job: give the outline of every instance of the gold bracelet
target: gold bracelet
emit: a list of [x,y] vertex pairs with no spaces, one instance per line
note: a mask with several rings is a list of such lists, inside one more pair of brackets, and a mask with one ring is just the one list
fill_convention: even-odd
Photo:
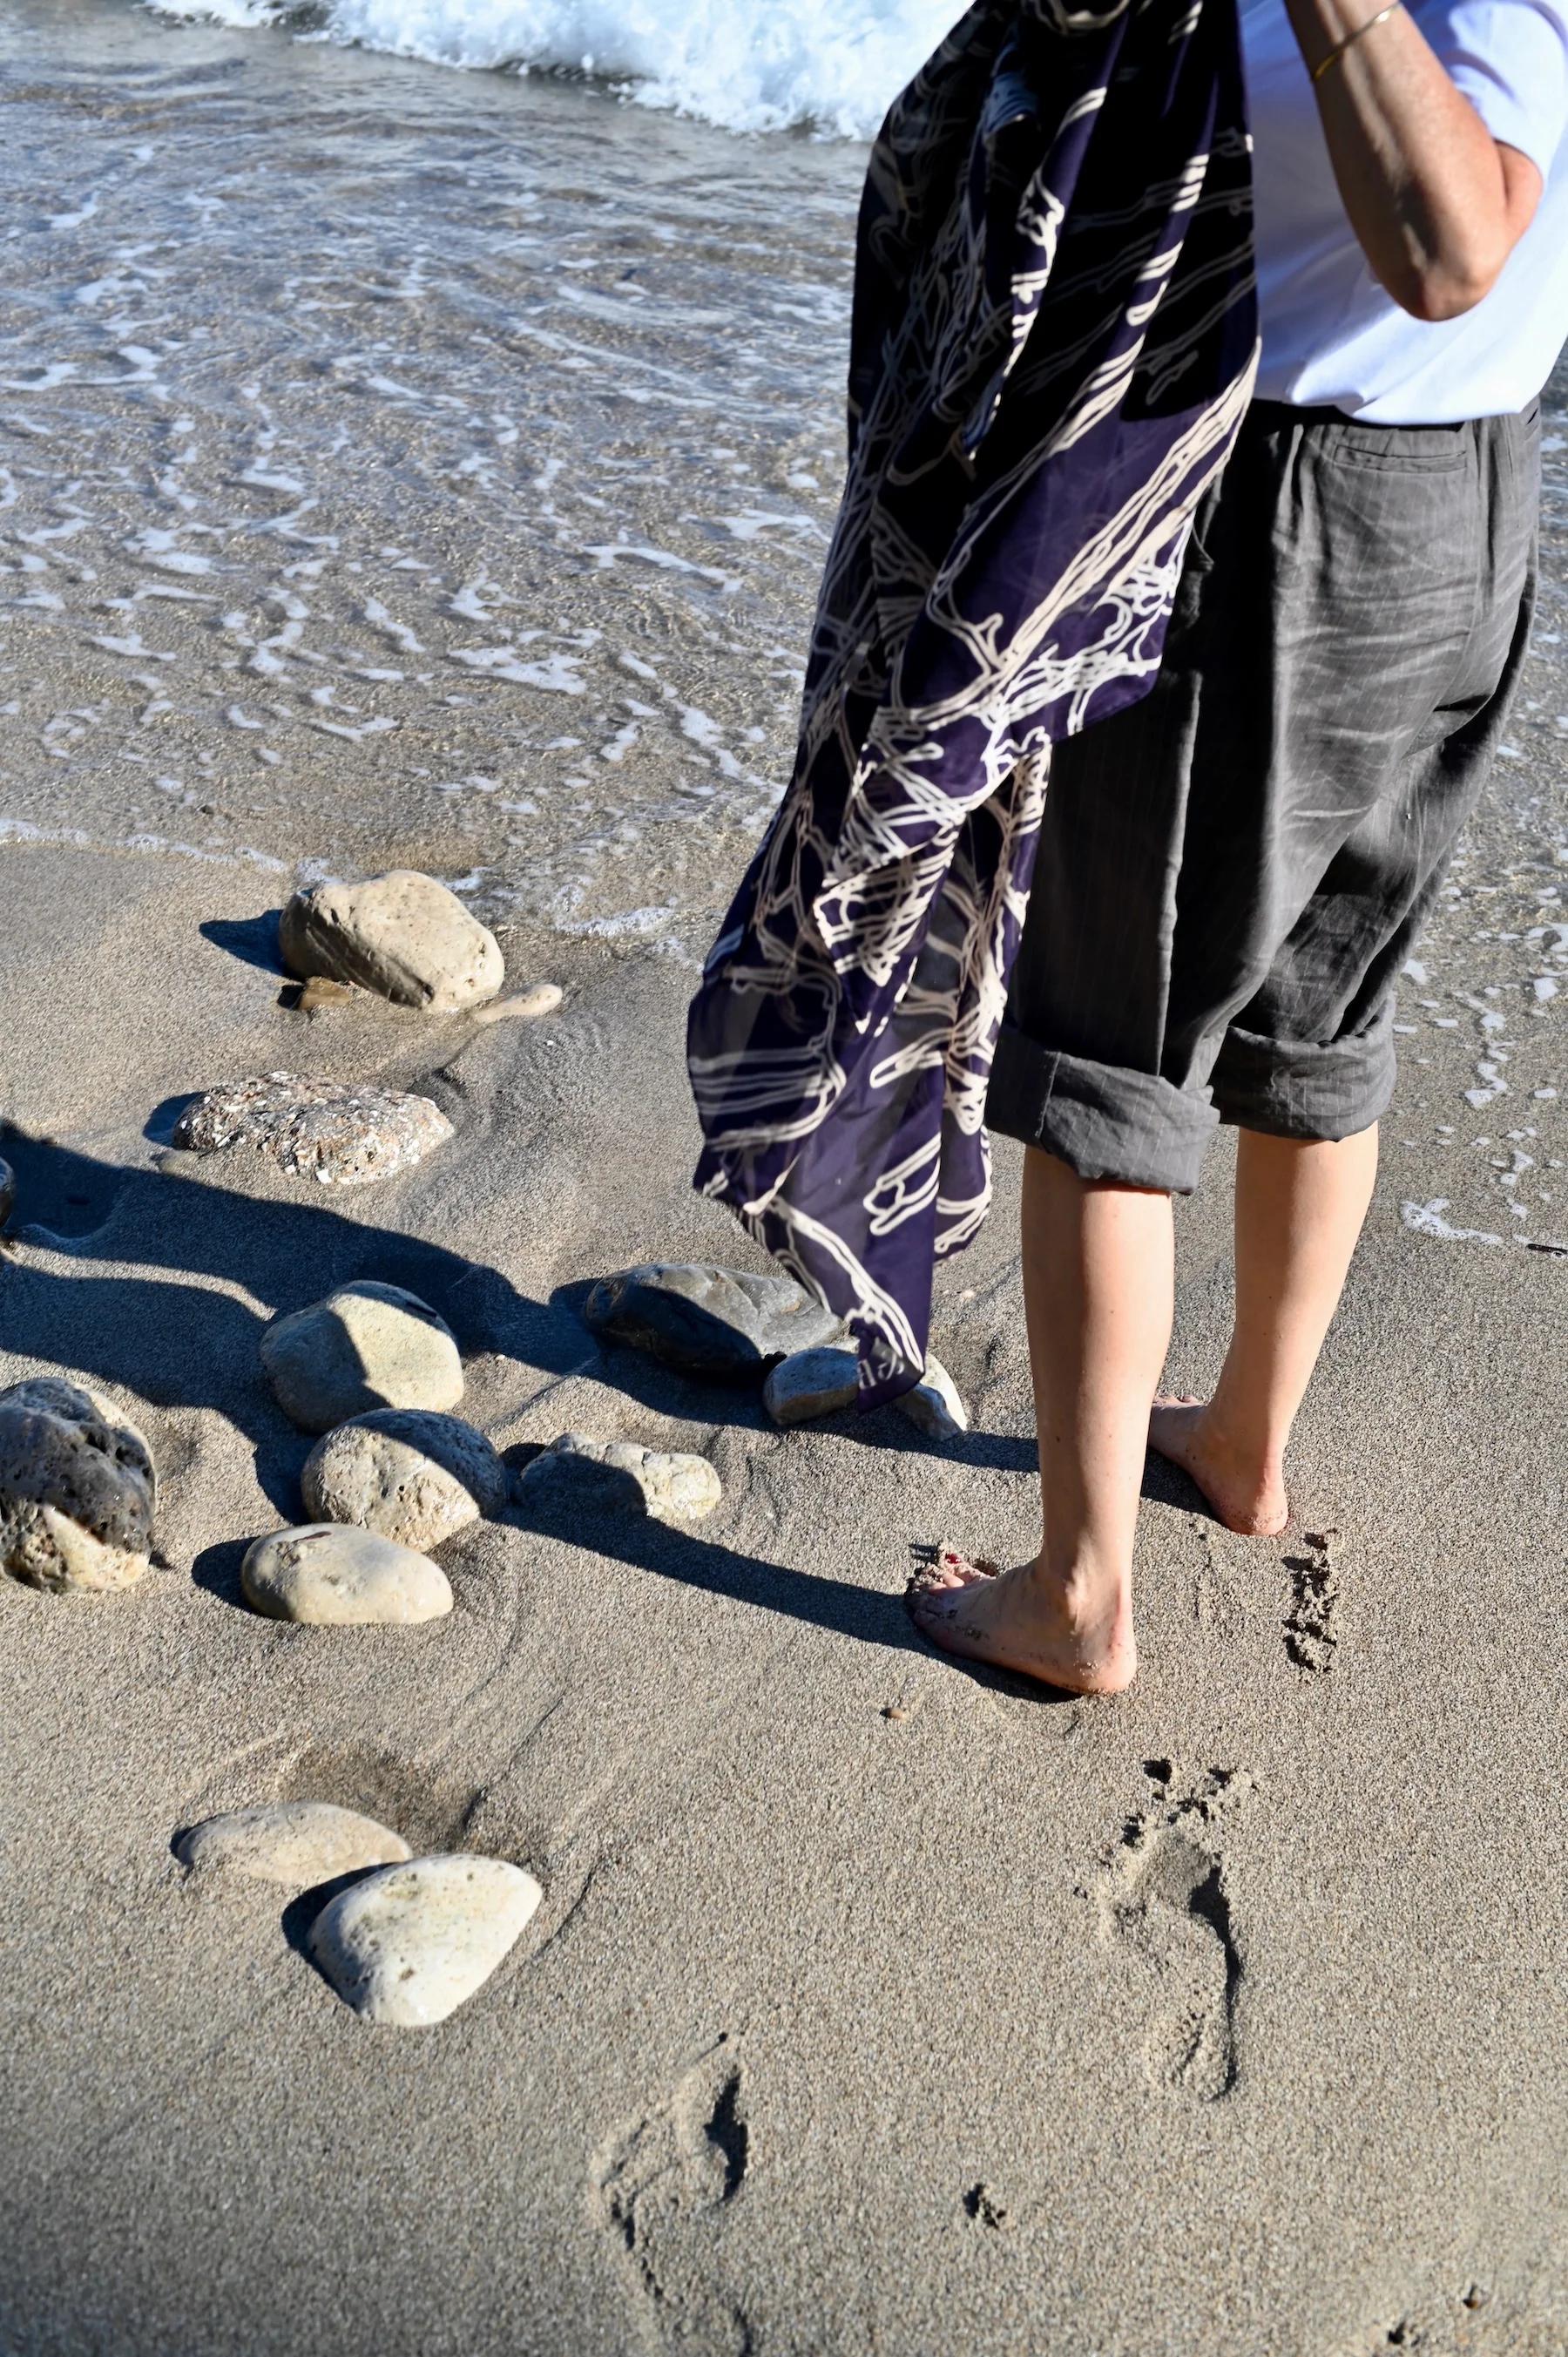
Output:
[[1405,0],[1387,0],[1387,5],[1381,7],[1362,25],[1336,45],[1311,72],[1311,81],[1315,85],[1351,47],[1403,6]]

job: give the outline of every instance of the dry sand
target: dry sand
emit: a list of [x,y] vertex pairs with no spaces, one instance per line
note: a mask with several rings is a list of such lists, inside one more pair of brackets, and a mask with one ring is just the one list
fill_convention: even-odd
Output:
[[[757,813],[720,804],[713,830],[681,795],[753,726],[786,737],[785,705],[756,667],[777,627],[802,644],[811,574],[739,539],[728,658],[671,571],[624,587],[568,552],[512,582],[516,619],[619,622],[671,680],[626,792],[643,813],[669,924],[582,929],[637,907],[638,858],[594,856],[586,902],[530,887],[532,827],[548,882],[594,848],[542,791],[537,819],[495,824],[418,781],[444,774],[436,682],[405,737],[310,738],[311,693],[331,666],[330,620],[267,679],[290,757],[272,800],[243,730],[220,734],[233,643],[196,606],[91,619],[135,513],[144,421],[83,376],[45,389],[52,343],[90,331],[69,304],[11,306],[32,340],[8,588],[24,710],[5,748],[0,851],[0,1139],[20,1184],[0,1301],[0,1383],[58,1368],[103,1386],[152,1439],[163,1475],[159,1564],[139,1588],[108,1599],[54,1598],[0,1583],[0,2346],[8,2357],[1562,2357],[1568,2351],[1567,1093],[1559,1002],[1537,983],[1564,970],[1560,541],[1550,540],[1547,637],[1502,778],[1414,976],[1384,1174],[1359,1266],[1299,1435],[1294,1529],[1279,1542],[1226,1534],[1155,1464],[1136,1576],[1144,1668],[1113,1704],[1043,1697],[1005,1677],[970,1675],[912,1638],[898,1597],[915,1550],[950,1540],[1015,1559],[1036,1513],[1016,1253],[1017,1156],[1000,1149],[998,1210],[977,1247],[943,1274],[934,1340],[971,1405],[968,1439],[941,1449],[892,1412],[779,1434],[757,1398],[599,1352],[578,1315],[588,1283],[652,1254],[757,1264],[738,1231],[688,1191],[694,1128],[681,1067],[691,948],[711,926]],[[239,1564],[256,1534],[295,1518],[307,1441],[285,1422],[260,1372],[263,1320],[358,1275],[406,1285],[448,1320],[468,1360],[467,1413],[519,1461],[571,1427],[711,1455],[720,1512],[691,1534],[637,1520],[537,1523],[519,1512],[441,1550],[451,1617],[421,1629],[327,1631],[261,1620],[240,1600]],[[494,1980],[440,2029],[368,2029],[334,1996],[305,1953],[309,1909],[254,1881],[187,1880],[169,1843],[202,1815],[277,1797],[322,1797],[384,1818],[417,1848],[472,1848],[540,1878],[539,1916]],[[564,986],[560,1011],[535,1024],[404,1016],[366,1002],[306,1016],[283,1004],[270,923],[295,864],[486,867],[510,988]],[[419,1086],[457,1134],[419,1169],[350,1195],[168,1155],[166,1137],[191,1091],[282,1067]],[[161,104],[154,43],[116,19],[123,121],[84,65],[46,86],[65,14],[31,0],[38,137],[57,117],[123,145]],[[1183,1214],[1173,1382],[1213,1374],[1228,1314],[1226,1152]],[[147,626],[180,804],[152,829],[116,733],[135,725],[135,659],[91,642]],[[507,563],[509,522],[403,473],[400,544]],[[294,51],[203,32],[204,102],[242,162],[248,80],[273,96]],[[508,730],[510,777],[561,723],[548,691],[506,678],[451,725]],[[299,546],[245,535],[213,542],[228,569],[216,595],[280,594]],[[347,503],[308,597],[322,613],[386,531]],[[731,152],[718,135],[639,122],[651,178]],[[311,169],[252,181],[289,253]],[[670,538],[708,479],[658,440]],[[384,61],[349,61],[356,106],[424,88]],[[736,430],[787,463],[764,387]],[[570,404],[541,420],[571,489]],[[518,98],[542,141],[572,94]],[[836,346],[790,362],[831,400]]]

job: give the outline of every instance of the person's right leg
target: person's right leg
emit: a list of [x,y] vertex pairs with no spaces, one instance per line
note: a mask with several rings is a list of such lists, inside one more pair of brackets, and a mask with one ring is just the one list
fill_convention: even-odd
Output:
[[1371,1196],[1379,1157],[1377,1125],[1339,1141],[1303,1141],[1243,1130],[1239,1134],[1235,1221],[1236,1307],[1232,1340],[1211,1400],[1155,1400],[1149,1436],[1153,1448],[1187,1471],[1230,1529],[1247,1534],[1271,1534],[1284,1529],[1288,1512],[1283,1465],[1288,1438],[1337,1305]]

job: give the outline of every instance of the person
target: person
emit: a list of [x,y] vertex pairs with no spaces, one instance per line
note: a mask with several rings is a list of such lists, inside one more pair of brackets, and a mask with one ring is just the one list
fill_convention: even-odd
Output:
[[[1043,1544],[1032,1562],[1000,1573],[948,1551],[910,1586],[913,1620],[938,1647],[1084,1694],[1124,1689],[1137,1669],[1130,1572],[1146,1444],[1185,1469],[1230,1530],[1271,1536],[1287,1523],[1286,1446],[1345,1282],[1374,1185],[1380,1119],[1394,1089],[1394,986],[1502,737],[1525,655],[1535,587],[1540,393],[1568,329],[1568,8],[1557,0],[1240,0],[1253,164],[1261,353],[1255,394],[1230,463],[1196,513],[1157,683],[1147,697],[1055,748],[1036,880],[986,1102],[987,1124],[1024,1141],[1023,1271],[1043,1491]],[[1190,1191],[1219,1122],[1237,1126],[1234,1329],[1211,1398],[1155,1398],[1174,1320],[1173,1193]]]

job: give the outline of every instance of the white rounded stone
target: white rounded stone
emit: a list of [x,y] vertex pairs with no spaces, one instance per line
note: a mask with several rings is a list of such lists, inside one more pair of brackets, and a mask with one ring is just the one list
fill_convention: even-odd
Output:
[[352,1524],[415,1548],[431,1548],[477,1519],[497,1514],[507,1501],[507,1468],[485,1436],[457,1418],[412,1410],[386,1409],[355,1417],[323,1437],[308,1458],[300,1480],[307,1512],[318,1520]]
[[143,1577],[149,1566],[156,1488],[152,1453],[145,1438],[117,1405],[84,1386],[52,1376],[27,1380],[0,1393],[0,1569],[22,1583],[50,1592],[100,1593],[125,1587]]
[[263,1367],[284,1411],[300,1429],[320,1434],[360,1414],[383,1406],[439,1411],[456,1406],[464,1395],[464,1373],[456,1339],[440,1317],[418,1297],[395,1286],[364,1280],[343,1286],[321,1301],[275,1318],[263,1333],[260,1346]]
[[322,1522],[270,1534],[252,1545],[242,1565],[242,1588],[254,1609],[269,1617],[311,1625],[407,1625],[429,1620],[451,1612],[454,1598],[446,1573],[419,1552],[375,1534],[337,1522]]
[[224,1871],[301,1889],[349,1872],[409,1859],[412,1851],[402,1835],[357,1812],[321,1801],[297,1800],[269,1803],[216,1815],[181,1832],[174,1845],[177,1857],[191,1871]]
[[686,1522],[703,1519],[713,1512],[722,1501],[722,1482],[714,1466],[700,1454],[654,1451],[631,1442],[601,1442],[580,1434],[565,1433],[532,1460],[520,1477],[519,1492],[555,1491],[576,1495],[588,1506],[631,1506],[664,1522]]
[[478,1989],[503,1961],[532,1917],[544,1894],[532,1875],[503,1860],[451,1853],[420,1858],[371,1874],[329,1902],[310,1929],[311,1955],[333,1988],[362,2018],[383,2025],[418,2028],[443,2021]]
[[504,979],[504,959],[495,937],[446,886],[421,872],[397,870],[354,884],[327,882],[295,894],[283,912],[279,942],[286,965],[299,976],[321,975],[373,991],[394,1003],[437,1013],[456,1011],[494,998]]
[[780,1361],[770,1372],[764,1385],[764,1402],[774,1421],[785,1427],[832,1414],[854,1404],[858,1394],[858,1363],[854,1352],[831,1347],[822,1347],[797,1352]]
[[935,1356],[928,1356],[921,1384],[899,1396],[895,1405],[917,1426],[933,1438],[949,1439],[968,1431],[968,1413],[951,1375]]

